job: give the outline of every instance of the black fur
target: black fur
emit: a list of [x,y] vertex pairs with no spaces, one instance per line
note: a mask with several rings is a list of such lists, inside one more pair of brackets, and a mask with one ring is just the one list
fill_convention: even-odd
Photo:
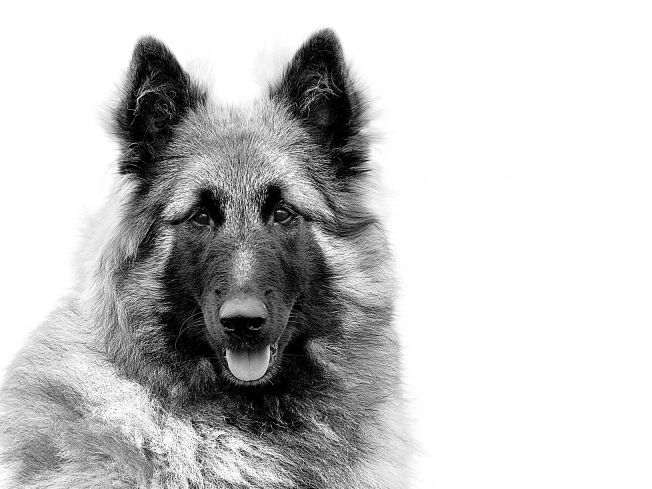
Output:
[[368,140],[363,131],[367,123],[366,102],[361,94],[354,86],[338,38],[332,30],[324,29],[311,37],[298,51],[286,69],[280,81],[270,89],[272,98],[287,106],[296,117],[300,119],[316,141],[327,150],[335,165],[337,178],[353,176],[366,170]]
[[163,43],[151,37],[143,37],[135,47],[121,101],[114,115],[116,133],[123,144],[123,158],[119,166],[121,173],[132,173],[144,179],[151,176],[156,169],[156,162],[172,135],[174,128],[188,112],[205,102],[206,94],[181,67],[175,57]]
[[[162,43],[145,37],[136,46],[121,100],[114,114],[114,126],[121,143],[119,197],[107,205],[107,229],[89,244],[90,268],[76,295],[46,323],[16,364],[0,397],[0,406],[7,414],[0,416],[0,463],[13,468],[16,488],[74,488],[255,489],[373,489],[406,487],[404,464],[406,446],[401,413],[400,373],[396,340],[392,327],[392,284],[388,250],[380,220],[365,201],[370,172],[366,103],[352,78],[335,33],[323,29],[303,44],[269,93],[247,110],[217,107]],[[263,303],[266,316],[258,332],[239,337],[229,334],[219,317],[227,301],[243,296]],[[268,346],[276,352],[263,376],[250,380],[237,377],[225,358],[225,352],[255,351]],[[274,219],[278,208],[287,213],[288,219]]]

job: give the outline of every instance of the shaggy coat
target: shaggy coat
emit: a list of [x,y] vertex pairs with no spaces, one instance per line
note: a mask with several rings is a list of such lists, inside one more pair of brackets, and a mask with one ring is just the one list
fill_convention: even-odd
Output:
[[[0,395],[0,486],[10,488],[86,489],[97,488],[225,489],[230,488],[375,489],[406,488],[406,438],[402,410],[397,341],[392,326],[393,288],[390,259],[382,227],[367,202],[371,176],[366,104],[349,73],[339,42],[329,29],[314,34],[297,52],[278,81],[270,86],[265,96],[245,108],[217,106],[204,88],[187,74],[167,48],[155,39],[145,37],[137,44],[114,119],[114,132],[122,147],[115,193],[95,222],[82,258],[83,276],[75,291],[37,330],[10,369]],[[243,297],[258,304],[259,317],[236,317],[246,334],[236,335],[224,304],[242,304]],[[241,373],[246,356],[264,367],[251,381]]]

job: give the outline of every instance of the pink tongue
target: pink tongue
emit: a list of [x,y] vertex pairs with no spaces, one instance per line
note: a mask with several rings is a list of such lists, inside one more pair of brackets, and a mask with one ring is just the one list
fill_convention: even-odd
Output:
[[226,350],[226,357],[229,369],[234,376],[240,380],[245,381],[251,381],[259,379],[264,376],[268,368],[270,361],[270,346],[269,345],[257,350],[234,351],[229,349]]

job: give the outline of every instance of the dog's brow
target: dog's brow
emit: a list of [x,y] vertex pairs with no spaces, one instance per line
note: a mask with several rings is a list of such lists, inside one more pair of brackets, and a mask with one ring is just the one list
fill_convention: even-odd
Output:
[[325,198],[320,191],[304,174],[299,163],[288,158],[279,157],[271,161],[271,165],[276,172],[269,186],[275,186],[279,188],[284,198],[289,200],[300,208],[304,212],[313,217],[318,216],[326,218],[331,217],[331,212],[328,206]]
[[173,189],[167,193],[165,197],[168,202],[163,213],[165,219],[173,221],[185,217],[191,208],[199,206],[205,207],[209,211],[216,215],[221,214],[223,206],[227,200],[226,194],[219,189],[212,185],[205,183],[198,185],[193,181],[183,181],[176,184]]
[[262,194],[262,213],[264,217],[271,214],[274,206],[283,199],[283,192],[277,184],[269,184],[264,190]]

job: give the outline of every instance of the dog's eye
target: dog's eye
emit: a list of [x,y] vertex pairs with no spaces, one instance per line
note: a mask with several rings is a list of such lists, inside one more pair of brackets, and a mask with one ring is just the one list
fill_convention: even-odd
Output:
[[211,219],[209,215],[205,212],[198,212],[198,213],[194,215],[191,219],[194,223],[203,226],[207,226],[211,224]]
[[284,224],[288,223],[293,218],[293,214],[287,209],[282,207],[277,207],[274,211],[273,218],[275,223]]

